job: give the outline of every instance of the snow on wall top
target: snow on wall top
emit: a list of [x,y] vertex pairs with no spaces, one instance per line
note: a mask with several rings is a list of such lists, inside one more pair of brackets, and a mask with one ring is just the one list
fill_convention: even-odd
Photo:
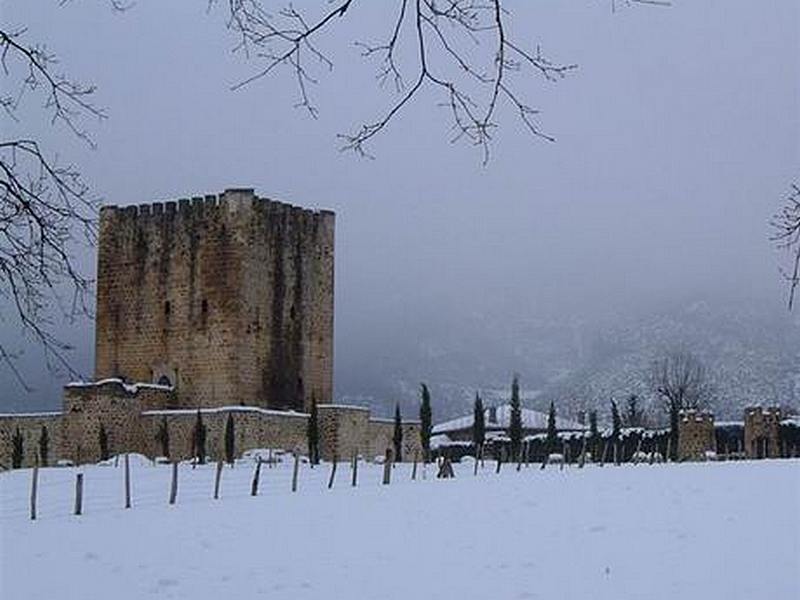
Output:
[[127,392],[133,394],[137,393],[141,389],[152,389],[166,391],[173,391],[173,386],[152,383],[140,382],[130,384],[125,382],[119,378],[107,378],[92,382],[87,382],[79,381],[67,383],[65,387],[70,388],[82,388],[97,387],[105,385],[115,384],[120,386]]
[[203,414],[213,414],[231,412],[253,412],[261,414],[289,417],[297,417],[308,418],[310,414],[291,411],[268,409],[259,407],[235,405],[218,407],[194,409],[163,409],[142,411],[142,416],[165,415],[163,416],[177,415],[196,414],[198,411]]
[[[511,404],[505,404],[484,409],[486,429],[499,428],[507,429],[510,424]],[[542,412],[522,407],[521,412],[523,429],[547,429],[548,414]],[[474,415],[470,414],[438,424],[433,427],[433,433],[441,433],[472,428],[474,420]],[[556,416],[556,429],[585,429],[585,426],[575,421]],[[496,416],[495,420],[490,419],[494,411]]]

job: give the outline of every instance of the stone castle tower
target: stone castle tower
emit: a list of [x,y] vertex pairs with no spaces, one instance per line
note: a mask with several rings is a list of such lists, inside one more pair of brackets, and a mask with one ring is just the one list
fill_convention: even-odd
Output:
[[304,411],[314,398],[321,403],[331,402],[333,349],[334,213],[327,211],[312,211],[256,197],[252,189],[229,189],[221,195],[129,207],[108,206],[101,210],[97,279],[96,351],[95,380],[116,377],[131,381],[167,384],[175,387],[171,409],[241,405]]

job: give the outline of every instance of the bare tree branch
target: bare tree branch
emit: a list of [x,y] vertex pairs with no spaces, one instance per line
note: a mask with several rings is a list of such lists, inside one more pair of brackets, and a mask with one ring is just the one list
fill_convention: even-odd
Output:
[[789,254],[791,267],[787,269],[780,267],[781,274],[790,284],[788,305],[790,310],[792,309],[797,288],[800,281],[800,185],[793,183],[781,209],[772,219],[770,223],[773,230],[772,240],[778,248],[784,250]]
[[[71,319],[81,314],[89,314],[90,281],[79,269],[71,253],[77,243],[94,244],[95,238],[96,202],[75,166],[61,163],[55,156],[50,156],[36,140],[24,138],[12,139],[0,139],[0,298],[11,311],[2,318],[11,318],[44,349],[46,360],[51,368],[63,368],[74,374],[66,353],[71,348],[53,333],[53,307],[58,308],[62,317]],[[17,111],[27,97],[43,99],[42,105],[51,123],[64,125],[73,134],[88,144],[94,145],[83,123],[86,117],[102,119],[105,113],[90,101],[95,88],[70,78],[59,70],[56,56],[43,45],[28,43],[25,38],[27,31],[23,28],[13,31],[0,29],[0,65],[6,84],[0,102],[8,119],[18,122]],[[0,358],[24,386],[28,387],[15,364],[18,353],[6,343],[0,341]],[[69,301],[62,297],[67,292]]]
[[[515,89],[509,76],[529,68],[549,81],[556,81],[575,68],[575,64],[558,64],[547,59],[538,47],[532,52],[508,37],[505,25],[506,13],[501,0],[395,0],[392,8],[396,15],[384,41],[374,43],[356,42],[364,58],[380,60],[376,78],[381,86],[390,81],[397,96],[380,118],[361,124],[351,132],[339,134],[343,150],[350,150],[361,156],[370,156],[367,146],[372,139],[386,128],[396,115],[424,89],[439,90],[441,97],[440,105],[449,110],[454,133],[453,142],[463,138],[482,149],[484,162],[488,160],[492,131],[498,127],[496,116],[501,101],[510,106],[531,133],[546,140],[554,139],[541,131],[535,120],[538,113],[526,103]],[[258,0],[228,0],[228,26],[239,38],[236,49],[266,62],[262,68],[233,87],[238,89],[268,75],[281,66],[288,68],[296,80],[300,99],[297,104],[316,117],[317,109],[309,97],[308,85],[316,82],[308,58],[330,71],[334,62],[316,44],[322,32],[335,26],[354,10],[354,0],[342,0],[313,18],[309,18],[290,5],[273,14],[266,10],[265,3]],[[402,44],[416,47],[416,67],[409,87],[396,57]],[[482,60],[492,65],[490,74],[478,66]],[[465,41],[472,48],[464,49]]]

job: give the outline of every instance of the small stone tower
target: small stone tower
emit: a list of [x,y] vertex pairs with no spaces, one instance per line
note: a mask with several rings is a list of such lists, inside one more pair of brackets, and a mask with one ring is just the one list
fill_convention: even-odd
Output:
[[678,460],[704,460],[707,452],[713,452],[715,448],[714,417],[711,413],[690,409],[680,411],[678,425]]
[[231,189],[219,195],[129,207],[106,206],[101,211],[97,279],[96,352],[95,379],[119,377],[125,380],[175,386],[174,408],[243,405],[304,411],[313,397],[320,403],[331,402],[333,354],[334,213],[327,211],[314,211],[256,197],[252,189]]
[[745,409],[745,419],[744,434],[745,452],[749,458],[775,458],[780,456],[780,424],[782,417],[781,409],[777,407],[770,407],[752,406]]

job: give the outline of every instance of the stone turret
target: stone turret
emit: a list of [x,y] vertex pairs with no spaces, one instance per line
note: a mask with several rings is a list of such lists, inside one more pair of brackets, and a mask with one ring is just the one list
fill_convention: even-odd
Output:
[[745,452],[749,458],[775,458],[780,456],[780,425],[782,414],[780,407],[770,407],[752,406],[745,409],[745,419],[744,434]]
[[714,418],[712,413],[690,409],[679,412],[678,431],[678,460],[704,460],[709,452],[715,451]]

